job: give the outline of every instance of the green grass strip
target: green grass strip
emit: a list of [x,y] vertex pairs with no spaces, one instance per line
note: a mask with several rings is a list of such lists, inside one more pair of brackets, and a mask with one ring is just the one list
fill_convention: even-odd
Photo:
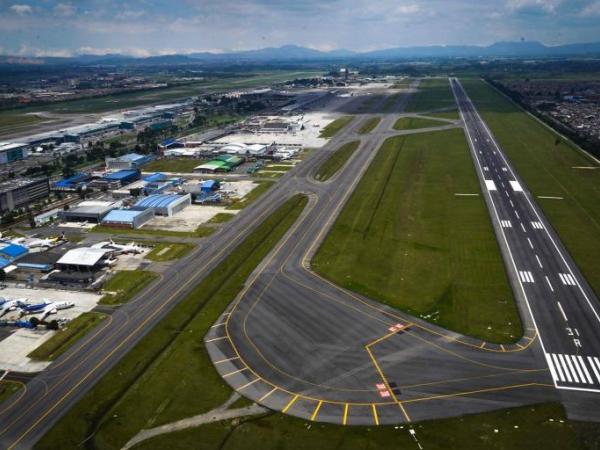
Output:
[[125,235],[142,236],[146,235],[151,236],[174,237],[191,238],[200,238],[209,236],[216,231],[214,228],[200,225],[196,230],[190,232],[169,230],[165,230],[145,228],[134,229],[126,228],[119,228],[102,225],[98,225],[90,229],[90,232],[99,233]]
[[375,129],[382,119],[378,117],[373,117],[368,119],[367,119],[359,129],[358,132],[360,135],[369,133],[374,129]]
[[344,165],[356,150],[361,142],[359,141],[353,141],[343,145],[333,153],[331,155],[321,166],[315,175],[315,179],[322,181],[326,181],[337,173]]
[[147,284],[158,278],[158,275],[152,272],[140,270],[126,270],[119,271],[103,285],[103,290],[109,292],[114,292],[114,294],[107,294],[102,297],[99,303],[105,305],[116,305],[125,303],[130,300],[133,296],[143,289]]
[[306,196],[296,195],[287,201],[254,230],[182,301],[178,304],[50,430],[35,447],[39,449],[75,448],[85,439],[90,447],[100,449],[119,448],[141,429],[177,420],[207,411],[223,403],[232,392],[212,366],[202,339],[227,306],[241,290],[250,275],[298,218],[307,203]]
[[507,278],[483,196],[459,197],[454,193],[480,193],[480,188],[462,129],[455,129],[422,134],[393,137],[384,142],[312,262],[312,267],[321,274],[344,287],[353,290],[447,328],[493,342],[507,343],[516,341],[522,334],[520,319]]
[[447,125],[446,122],[437,121],[423,118],[409,117],[404,117],[397,120],[394,125],[393,128],[400,131],[403,130],[416,129],[432,127]]
[[50,338],[28,355],[31,358],[35,360],[46,360],[50,361],[55,359],[62,354],[76,342],[85,335],[100,322],[108,316],[95,312],[86,312],[72,320]]
[[337,134],[339,131],[345,127],[353,120],[354,116],[343,116],[333,121],[323,128],[320,134],[320,137],[325,138],[330,138]]
[[229,213],[218,213],[210,219],[207,223],[214,224],[218,224],[225,223],[229,221],[235,217],[235,214]]
[[145,257],[150,260],[156,262],[169,261],[181,258],[189,253],[194,247],[194,245],[185,243],[163,242],[153,244],[153,248]]
[[16,382],[4,380],[0,381],[0,403],[4,402],[8,398],[20,389],[22,385]]

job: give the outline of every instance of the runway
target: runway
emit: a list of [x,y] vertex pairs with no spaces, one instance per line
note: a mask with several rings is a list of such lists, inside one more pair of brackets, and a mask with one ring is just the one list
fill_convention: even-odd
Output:
[[[556,387],[577,388],[579,384],[556,381],[546,355],[598,356],[593,319],[583,309],[591,291],[572,263],[554,266],[562,261],[552,241],[542,235],[552,233],[546,220],[537,213],[523,183],[519,182],[524,191],[503,191],[502,183],[518,180],[506,161],[460,89],[453,81],[474,154],[481,156],[482,186],[486,186],[484,173],[492,169],[496,191],[484,190],[489,207],[491,201],[502,214],[492,218],[498,237],[506,236],[503,257],[509,248],[517,262],[509,271],[526,331],[522,340],[511,346],[494,345],[450,332],[333,285],[310,270],[310,260],[381,144],[387,137],[416,131],[396,132],[392,127],[407,101],[404,95],[370,135],[359,135],[357,131],[370,114],[360,115],[321,149],[285,175],[252,206],[244,210],[187,257],[175,263],[159,280],[113,314],[111,320],[82,340],[27,384],[26,394],[0,405],[0,443],[3,448],[30,448],[82,396],[257,225],[293,194],[304,193],[311,200],[298,221],[249,279],[244,290],[217,321],[204,340],[216,369],[232,388],[268,408],[311,420],[342,424],[378,425],[452,416],[560,399]],[[360,146],[342,170],[327,182],[317,182],[312,176],[334,149],[351,140],[360,140]],[[556,302],[560,301],[569,321],[575,324],[588,353],[576,354]],[[547,274],[557,295],[548,306],[545,278]],[[560,285],[560,273],[572,275],[577,285]],[[520,272],[531,272],[533,283],[519,277]],[[521,221],[506,207],[512,201]],[[511,220],[511,228],[501,228],[500,220]],[[527,249],[529,237],[537,252]],[[533,266],[539,256],[543,268]],[[543,229],[535,228],[532,222],[541,222]],[[585,399],[596,393],[585,391]],[[442,127],[462,126],[459,122]]]

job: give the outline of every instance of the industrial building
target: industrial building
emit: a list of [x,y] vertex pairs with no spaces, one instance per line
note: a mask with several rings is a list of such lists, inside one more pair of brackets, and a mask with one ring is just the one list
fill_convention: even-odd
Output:
[[0,164],[5,164],[10,163],[24,159],[28,156],[28,151],[29,145],[24,143],[0,142]]
[[134,205],[133,209],[140,210],[152,210],[156,215],[167,216],[172,216],[185,208],[191,204],[191,195],[189,194],[184,195],[172,194],[158,194],[146,197],[140,200]]
[[116,202],[100,201],[83,201],[78,205],[70,209],[61,211],[59,214],[59,218],[65,221],[74,222],[81,222],[100,223],[103,218],[112,210],[120,207],[122,203],[120,201]]
[[243,163],[246,160],[240,156],[230,155],[224,154],[226,155],[221,155],[212,160],[206,162],[194,168],[194,172],[206,173],[229,172],[236,167]]
[[65,271],[74,271],[93,272],[110,263],[110,258],[113,254],[113,250],[107,249],[83,247],[70,250],[61,257],[56,263],[56,268]]
[[103,225],[119,228],[129,228],[136,229],[142,226],[154,217],[154,210],[151,208],[143,210],[123,209],[116,209],[109,212],[102,220]]
[[154,159],[154,157],[150,155],[142,155],[134,153],[129,153],[116,158],[106,158],[106,170],[121,170],[138,169]]
[[30,206],[35,202],[48,197],[50,191],[49,186],[49,178],[30,179],[20,178],[14,180],[8,181],[0,184],[0,213],[5,213],[23,207]]
[[115,189],[129,184],[140,179],[141,175],[139,169],[126,169],[106,174],[99,178],[95,179],[89,183],[89,186],[97,189],[104,190]]
[[81,172],[76,174],[72,176],[58,181],[53,184],[52,189],[54,191],[75,191],[81,187],[92,179],[91,175],[86,173]]

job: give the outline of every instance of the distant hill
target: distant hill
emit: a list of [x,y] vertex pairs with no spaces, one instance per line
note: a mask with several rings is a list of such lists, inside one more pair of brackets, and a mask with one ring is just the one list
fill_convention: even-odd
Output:
[[248,62],[279,62],[359,60],[390,60],[412,58],[498,57],[542,57],[583,56],[600,56],[600,42],[550,46],[534,41],[520,41],[518,42],[498,42],[488,46],[461,45],[400,47],[364,52],[356,52],[342,49],[330,51],[324,51],[293,45],[289,45],[252,50],[217,53],[207,52],[146,57],[142,58],[116,54],[100,55],[81,55],[71,58],[42,58],[15,56],[0,56],[0,64],[71,64],[116,65],[180,65],[204,63]]

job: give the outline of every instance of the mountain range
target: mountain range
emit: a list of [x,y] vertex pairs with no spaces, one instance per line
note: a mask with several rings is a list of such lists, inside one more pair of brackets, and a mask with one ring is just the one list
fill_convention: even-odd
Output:
[[453,58],[466,57],[470,58],[511,57],[516,58],[534,57],[600,56],[600,42],[548,46],[536,41],[519,41],[517,42],[498,42],[488,46],[463,45],[399,47],[365,52],[356,52],[349,50],[322,51],[295,45],[289,45],[252,50],[217,53],[206,52],[145,57],[140,58],[117,54],[97,55],[80,55],[68,58],[40,57],[0,56],[0,63],[21,64],[66,63],[104,65],[142,64],[147,65],[249,62],[284,62],[354,60],[393,60],[413,58]]

